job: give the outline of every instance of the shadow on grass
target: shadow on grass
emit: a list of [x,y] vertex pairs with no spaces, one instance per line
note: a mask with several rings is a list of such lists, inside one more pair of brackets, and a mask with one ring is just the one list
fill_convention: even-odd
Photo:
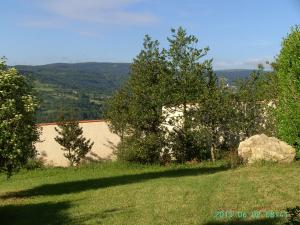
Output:
[[5,195],[1,196],[2,199],[15,198],[19,198],[37,196],[46,196],[67,194],[72,193],[76,193],[84,191],[97,189],[130,184],[138,183],[143,182],[154,179],[163,178],[172,178],[188,176],[193,176],[203,174],[210,174],[226,170],[229,168],[222,166],[221,167],[205,168],[196,168],[176,169],[158,172],[153,172],[137,174],[108,177],[75,181],[58,183],[54,184],[47,184],[36,187],[31,189],[25,190],[18,192],[12,192]]
[[265,218],[263,219],[247,221],[249,220],[240,220],[222,221],[214,221],[203,224],[205,225],[273,225],[284,224],[283,222],[276,218],[273,219],[269,218]]
[[48,202],[46,203],[31,204],[19,205],[14,205],[0,206],[0,224],[3,225],[39,225],[37,224],[46,225],[61,225],[66,224],[70,222],[70,220],[64,210],[70,208],[70,203],[66,202],[52,203]]
[[127,210],[129,209],[115,208],[106,210],[101,213],[96,214],[78,215],[72,215],[72,219],[68,214],[68,213],[65,211],[73,206],[67,201],[63,202],[53,203],[52,202],[18,205],[14,205],[0,206],[0,224],[3,225],[64,225],[68,224],[73,225],[80,225],[94,220],[102,224],[102,220],[108,217],[112,217],[115,213],[131,212]]

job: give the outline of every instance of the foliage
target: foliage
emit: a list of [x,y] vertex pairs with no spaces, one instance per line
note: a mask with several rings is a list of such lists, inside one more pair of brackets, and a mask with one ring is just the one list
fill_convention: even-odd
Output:
[[251,73],[249,78],[237,81],[235,87],[229,86],[222,80],[217,78],[215,74],[211,72],[208,78],[207,87],[204,93],[198,100],[199,106],[197,113],[196,122],[206,128],[207,137],[211,137],[207,141],[207,145],[210,149],[212,162],[216,157],[216,153],[224,150],[229,152],[231,164],[239,164],[239,159],[235,155],[238,144],[246,138],[259,133],[274,134],[274,127],[273,104],[269,104],[276,100],[276,80],[273,73],[267,73],[263,71],[263,67],[259,65],[259,68]]
[[37,128],[35,124],[35,114],[37,107],[37,101],[33,93],[32,87],[30,86],[25,77],[18,73],[17,69],[9,68],[5,65],[5,60],[1,60],[0,65],[0,170],[6,173],[8,177],[12,175],[12,173],[16,171],[27,163],[28,159],[35,156],[36,152],[34,144],[38,139],[38,135]]
[[300,55],[300,26],[294,26],[288,36],[282,41],[282,48],[279,55],[276,60],[275,65],[274,63],[275,70],[278,76],[279,84],[279,99],[277,115],[278,129],[278,134],[279,138],[280,138],[296,148],[300,152],[300,87],[300,63],[299,59]]
[[41,83],[59,87],[64,90],[72,90],[81,92],[88,91],[92,93],[100,93],[107,95],[111,95],[113,91],[119,88],[128,77],[128,75],[130,64],[128,63],[76,63],[72,64],[62,63],[55,63],[57,64],[52,64],[37,66],[16,66],[18,70],[35,80],[39,81]]
[[25,165],[24,168],[28,170],[32,170],[39,169],[44,167],[44,160],[40,158],[34,157],[35,158],[30,158]]
[[78,122],[74,120],[65,121],[67,120],[63,120],[58,123],[58,125],[59,129],[55,127],[55,129],[59,135],[55,137],[55,140],[63,147],[62,150],[66,152],[64,155],[69,161],[71,166],[75,166],[79,165],[80,162],[91,149],[94,143],[89,140],[87,140],[82,136],[83,132],[82,128],[79,126],[79,122]]
[[40,100],[40,106],[37,112],[37,122],[55,122],[59,120],[59,115],[63,112],[67,119],[72,119],[71,112],[77,111],[77,120],[85,120],[98,119],[103,117],[102,113],[104,109],[104,102],[107,98],[99,94],[93,94],[88,91],[81,92],[77,91],[63,89],[59,87],[45,85],[34,81],[36,91]]
[[190,129],[185,132],[181,128],[169,136],[167,140],[169,141],[168,145],[170,149],[169,154],[176,159],[176,161],[181,163],[191,161],[200,161],[207,160],[210,156],[209,147],[209,143],[211,139],[210,135],[205,128],[194,130]]
[[[129,161],[134,161],[149,163],[158,162],[160,155],[160,150],[163,145],[163,134],[160,128],[163,119],[162,112],[164,89],[161,87],[166,75],[164,57],[160,51],[158,41],[153,41],[149,36],[145,36],[144,43],[144,48],[134,60],[131,66],[130,75],[129,79],[123,87],[109,100],[108,109],[106,114],[112,130],[121,136],[123,143],[119,146],[120,152],[118,156],[123,159],[127,157]],[[126,148],[129,153],[126,153]]]
[[253,72],[248,79],[239,82],[238,86],[237,95],[237,103],[238,113],[237,117],[240,128],[241,134],[241,140],[256,134],[263,133],[270,135],[274,135],[275,131],[274,111],[277,99],[277,88],[278,84],[276,75],[272,72],[268,73],[263,73],[263,67],[259,65],[259,69]]
[[220,152],[221,157],[227,158],[231,167],[236,167],[242,162],[237,153],[237,149],[239,142],[253,135],[263,133],[270,135],[274,135],[275,131],[274,106],[276,102],[277,92],[277,79],[274,73],[263,71],[263,67],[259,65],[257,70],[253,71],[248,78],[235,81],[236,87],[231,87],[219,80],[219,82],[216,86],[216,82],[210,82],[207,94],[203,96],[205,100],[201,99],[199,114],[200,118],[199,123],[204,124],[213,138],[211,144],[211,155],[215,152]]
[[[17,65],[15,66],[21,73],[37,82],[37,87],[42,89],[43,93],[47,87],[55,87],[59,93],[63,94],[63,92],[68,90],[80,92],[87,92],[93,94],[102,94],[106,96],[110,96],[126,82],[129,76],[131,63],[107,63],[89,62],[87,63],[59,63],[35,66],[21,65]],[[239,78],[247,78],[252,71],[245,69],[243,70],[224,70],[216,71],[217,75],[225,78],[230,83]]]
[[200,108],[197,110],[195,122],[205,128],[205,132],[208,139],[204,140],[207,144],[206,144],[210,153],[211,160],[215,162],[217,150],[225,147],[226,145],[226,149],[234,149],[236,145],[239,141],[238,136],[238,124],[236,118],[237,113],[236,104],[236,99],[234,95],[233,90],[222,80],[219,81],[214,73],[211,71],[208,76],[207,84],[202,95],[197,101]]
[[105,113],[105,117],[109,122],[109,126],[111,130],[119,136],[120,136],[122,142],[126,131],[128,132],[128,123],[130,115],[129,114],[129,107],[131,103],[130,101],[129,86],[125,84],[125,85],[115,92],[115,93],[112,97],[108,99],[107,103],[107,107]]
[[[197,48],[198,39],[192,35],[188,35],[181,26],[178,30],[172,29],[172,35],[168,38],[169,48],[160,51],[158,41],[152,41],[150,37],[145,36],[144,48],[134,61],[132,65],[129,80],[108,102],[108,110],[106,114],[109,121],[111,130],[121,136],[122,142],[119,146],[119,158],[126,159],[130,161],[147,162],[167,161],[172,158],[180,162],[195,160],[201,161],[210,158],[213,162],[218,157],[217,153],[224,150],[234,151],[241,140],[254,134],[262,132],[269,133],[273,132],[274,121],[269,109],[268,103],[276,99],[276,76],[272,73],[265,73],[262,66],[252,72],[250,78],[240,80],[235,88],[228,86],[224,79],[218,79],[212,68],[212,60],[205,59],[209,48]],[[155,153],[155,157],[150,153]]]
[[157,163],[159,160],[162,143],[160,143],[161,137],[154,133],[149,133],[142,138],[138,137],[132,136],[127,137],[122,140],[117,147],[116,156],[117,154],[118,160],[122,161],[142,163]]
[[202,142],[204,134],[200,130],[196,128],[199,125],[194,122],[196,107],[197,109],[197,100],[203,95],[205,88],[208,73],[212,71],[211,60],[205,60],[201,62],[199,60],[206,56],[209,49],[208,47],[201,49],[197,47],[198,39],[192,35],[188,35],[184,29],[181,26],[178,30],[172,29],[172,36],[168,38],[170,48],[166,51],[168,68],[172,76],[169,83],[168,97],[172,100],[167,103],[174,108],[170,111],[178,111],[182,112],[181,122],[178,121],[178,118],[172,118],[168,121],[169,125],[174,126],[173,132],[169,132],[168,139],[169,148],[179,162],[190,161],[190,160],[203,158],[206,152],[205,147]]
[[[55,64],[51,64],[38,66],[17,66],[18,69],[29,78],[31,79],[41,101],[39,109],[37,112],[37,122],[56,122],[59,118],[61,108],[68,108],[78,112],[78,120],[85,120],[103,118],[103,113],[105,106],[104,102],[112,93],[114,91],[120,87],[128,77],[129,67],[129,63],[78,63],[72,64],[59,63]],[[71,119],[67,112],[65,112],[66,118]]]

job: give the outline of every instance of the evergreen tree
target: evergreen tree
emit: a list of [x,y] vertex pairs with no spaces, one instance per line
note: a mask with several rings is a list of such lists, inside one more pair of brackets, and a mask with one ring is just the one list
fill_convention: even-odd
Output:
[[83,132],[82,128],[80,127],[78,122],[74,120],[67,121],[63,120],[58,123],[58,125],[59,129],[55,128],[58,134],[55,138],[56,141],[63,147],[62,150],[65,151],[64,155],[69,161],[71,166],[75,166],[79,165],[80,162],[91,149],[94,143],[89,140],[88,140],[82,136]]
[[150,163],[157,162],[160,156],[160,152],[163,145],[163,134],[160,126],[163,120],[162,111],[162,107],[164,103],[164,89],[162,85],[166,71],[164,55],[159,49],[159,45],[158,41],[153,41],[149,36],[145,36],[144,43],[144,48],[134,60],[131,66],[130,76],[128,81],[121,90],[116,93],[108,103],[108,112],[106,113],[111,129],[122,137],[122,142],[118,148],[118,157],[126,160]]
[[197,138],[195,126],[197,126],[194,121],[195,113],[197,110],[197,100],[203,95],[208,72],[211,71],[211,60],[205,60],[200,63],[200,59],[207,55],[209,48],[200,49],[196,47],[198,40],[194,35],[187,35],[186,31],[181,26],[178,30],[172,29],[172,36],[168,39],[170,47],[167,52],[168,67],[172,76],[169,92],[172,100],[170,106],[170,113],[178,111],[182,112],[181,122],[179,122],[177,117],[172,121],[168,121],[175,127],[174,132],[172,132],[170,136],[171,140],[168,142],[171,144],[170,148],[178,161],[185,161],[195,159],[199,154],[199,148],[198,144],[199,137]]
[[203,148],[207,150],[210,154],[211,161],[215,161],[217,157],[216,155],[217,151],[221,149],[223,145],[227,145],[227,148],[233,148],[232,145],[239,141],[237,138],[238,134],[237,127],[237,122],[236,117],[237,113],[235,105],[235,99],[232,90],[223,80],[219,80],[213,72],[214,71],[209,71],[207,79],[207,84],[203,94],[198,100],[199,108],[197,112],[196,119],[197,123],[202,125],[199,128],[199,132],[204,133],[203,140],[204,145]]

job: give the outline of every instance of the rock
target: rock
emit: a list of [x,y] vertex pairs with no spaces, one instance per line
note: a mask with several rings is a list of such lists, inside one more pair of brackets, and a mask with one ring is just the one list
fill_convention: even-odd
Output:
[[294,148],[286,143],[274,137],[269,137],[264,134],[259,135],[255,135],[243,141],[239,145],[238,150],[238,154],[242,159],[244,163],[250,164],[258,160],[271,161],[283,163],[288,163],[292,162],[295,158],[296,152]]

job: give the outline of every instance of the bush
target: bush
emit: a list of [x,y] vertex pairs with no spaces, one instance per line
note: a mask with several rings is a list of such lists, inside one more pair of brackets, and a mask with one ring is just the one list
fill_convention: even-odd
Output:
[[[180,129],[180,131],[178,131],[174,134],[170,135],[170,139],[168,141],[168,148],[172,150],[171,151],[172,157],[173,155],[176,160],[176,161],[181,163],[193,160],[201,161],[206,160],[210,158],[210,152],[209,148],[210,138],[203,130],[189,130],[183,133]],[[186,150],[184,152],[184,149],[188,149]]]
[[33,170],[37,169],[44,168],[44,160],[41,158],[31,158],[31,160],[30,158],[24,167],[25,169],[29,170]]
[[116,153],[118,160],[131,162],[146,163],[154,163],[159,161],[161,148],[160,137],[158,137],[154,134],[150,135],[148,135],[143,138],[130,137],[125,139],[119,144],[115,153]]

